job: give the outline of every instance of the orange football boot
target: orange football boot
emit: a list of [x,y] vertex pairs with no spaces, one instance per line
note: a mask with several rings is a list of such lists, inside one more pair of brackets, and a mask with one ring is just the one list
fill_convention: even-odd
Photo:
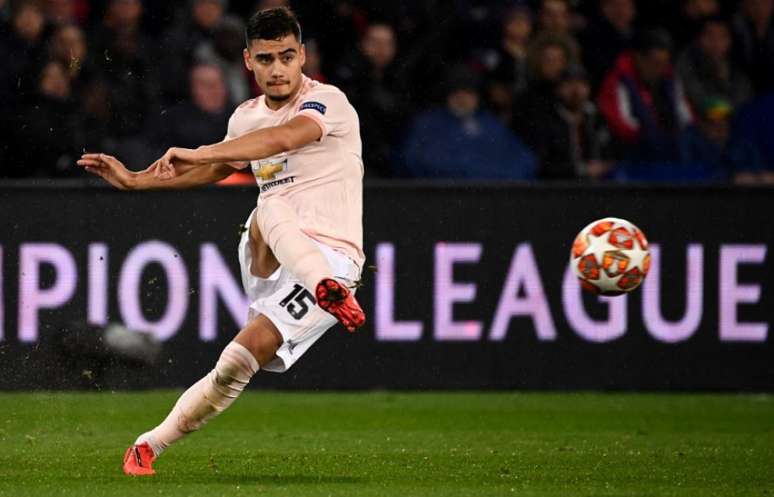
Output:
[[331,314],[350,332],[354,332],[365,323],[365,314],[353,295],[347,287],[334,279],[327,278],[320,281],[317,286],[315,293],[318,304],[322,309]]
[[148,476],[156,474],[151,465],[156,458],[152,449],[146,441],[144,444],[130,446],[125,453],[123,465],[123,470],[126,475],[135,476]]

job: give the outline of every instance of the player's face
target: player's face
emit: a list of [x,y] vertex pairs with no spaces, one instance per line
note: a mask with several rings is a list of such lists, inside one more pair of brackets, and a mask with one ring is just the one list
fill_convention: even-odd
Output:
[[257,84],[268,99],[276,103],[286,102],[299,89],[302,78],[302,70],[305,60],[305,51],[303,46],[292,34],[277,40],[251,40],[248,49],[244,50],[245,65],[253,72]]

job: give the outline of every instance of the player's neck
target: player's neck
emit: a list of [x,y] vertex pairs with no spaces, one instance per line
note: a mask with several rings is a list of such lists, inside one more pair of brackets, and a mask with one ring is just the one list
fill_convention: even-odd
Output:
[[303,85],[303,78],[297,86],[286,99],[280,100],[273,100],[267,96],[265,99],[266,106],[273,111],[277,111],[286,105],[295,100]]

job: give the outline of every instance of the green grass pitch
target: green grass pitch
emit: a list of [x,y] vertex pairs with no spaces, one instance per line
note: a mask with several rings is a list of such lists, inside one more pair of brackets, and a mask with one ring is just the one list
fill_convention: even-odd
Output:
[[175,400],[179,392],[117,393],[0,393],[0,496],[44,496],[296,496],[421,497],[446,496],[774,496],[774,397],[762,395],[546,394],[538,393],[285,393],[250,390],[233,407],[202,430],[174,446],[156,462],[157,476],[147,479],[132,479],[121,474],[122,452],[138,433],[158,423]]

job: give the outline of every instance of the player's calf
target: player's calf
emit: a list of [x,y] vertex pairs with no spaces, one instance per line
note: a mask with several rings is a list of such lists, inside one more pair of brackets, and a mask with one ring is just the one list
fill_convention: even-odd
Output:
[[125,453],[123,469],[127,475],[142,476],[154,474],[152,463],[167,447],[187,434],[199,429],[211,419],[230,406],[242,392],[261,366],[249,350],[237,342],[231,342],[223,351],[214,369],[183,393],[169,414],[161,424],[149,432],[143,433]]
[[365,323],[365,314],[352,293],[346,286],[334,279],[329,278],[325,278],[318,283],[315,292],[318,306],[335,317],[350,332],[354,332]]

